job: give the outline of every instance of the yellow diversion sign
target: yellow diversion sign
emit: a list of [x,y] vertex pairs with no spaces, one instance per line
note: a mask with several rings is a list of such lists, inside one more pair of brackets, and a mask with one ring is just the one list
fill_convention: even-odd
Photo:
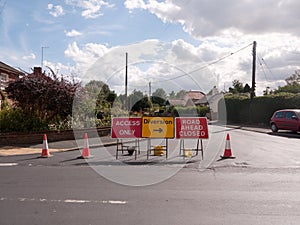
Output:
[[142,137],[145,138],[174,138],[174,118],[172,117],[143,117],[142,120]]

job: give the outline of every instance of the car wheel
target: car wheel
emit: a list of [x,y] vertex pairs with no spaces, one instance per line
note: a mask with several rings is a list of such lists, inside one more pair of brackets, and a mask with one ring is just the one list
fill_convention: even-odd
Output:
[[274,124],[271,124],[271,129],[273,132],[277,132],[278,130],[278,126],[277,128],[276,124],[272,123]]

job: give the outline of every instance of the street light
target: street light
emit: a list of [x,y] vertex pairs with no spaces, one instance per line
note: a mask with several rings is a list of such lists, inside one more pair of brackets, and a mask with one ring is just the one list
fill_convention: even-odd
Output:
[[41,48],[42,52],[41,57],[41,68],[43,68],[43,54],[44,48],[50,48],[47,46],[42,46]]

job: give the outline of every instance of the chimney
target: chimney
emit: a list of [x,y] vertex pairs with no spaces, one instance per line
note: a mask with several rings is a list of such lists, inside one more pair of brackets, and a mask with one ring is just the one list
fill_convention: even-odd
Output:
[[34,67],[34,71],[33,72],[35,76],[38,76],[42,74],[42,68],[40,67]]

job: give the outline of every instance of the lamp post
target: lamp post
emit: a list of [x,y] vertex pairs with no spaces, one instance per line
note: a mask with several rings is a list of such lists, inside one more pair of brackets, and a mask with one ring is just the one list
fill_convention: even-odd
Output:
[[43,68],[43,56],[45,47],[46,48],[50,48],[47,46],[42,46],[41,49],[41,54],[42,52],[41,57],[41,68]]

